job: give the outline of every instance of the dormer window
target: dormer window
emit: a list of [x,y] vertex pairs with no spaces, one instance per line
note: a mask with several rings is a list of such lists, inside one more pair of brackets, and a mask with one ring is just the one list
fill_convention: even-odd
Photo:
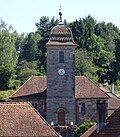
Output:
[[65,52],[61,51],[59,53],[59,63],[64,63],[64,53]]

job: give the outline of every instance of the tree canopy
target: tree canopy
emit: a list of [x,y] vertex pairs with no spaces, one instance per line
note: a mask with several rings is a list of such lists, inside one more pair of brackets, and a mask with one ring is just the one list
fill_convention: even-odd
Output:
[[[78,45],[75,51],[75,56],[76,72],[75,70],[76,75],[84,75],[98,82],[102,83],[107,82],[111,83],[115,82],[118,88],[119,87],[120,79],[119,81],[120,75],[120,29],[116,27],[113,23],[98,22],[90,15],[86,16],[88,17],[83,18],[79,18],[79,19],[69,23],[67,23],[65,19],[64,24],[70,27],[72,31],[73,35],[75,41]],[[0,23],[0,76],[1,84],[0,89],[6,89],[12,87],[9,85],[13,85],[17,79],[20,83],[24,83],[30,76],[35,75],[46,75],[46,58],[47,54],[45,46],[46,42],[49,40],[50,32],[53,27],[59,23],[58,19],[52,18],[50,21],[49,17],[43,16],[36,24],[36,31],[25,34],[18,35],[16,31],[11,31],[12,27],[7,25],[1,18]]]

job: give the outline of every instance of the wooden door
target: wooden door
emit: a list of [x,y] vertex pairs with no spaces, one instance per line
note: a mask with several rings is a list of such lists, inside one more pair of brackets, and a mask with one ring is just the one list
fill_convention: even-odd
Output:
[[65,113],[64,109],[59,109],[58,112],[58,124],[61,125],[65,125]]

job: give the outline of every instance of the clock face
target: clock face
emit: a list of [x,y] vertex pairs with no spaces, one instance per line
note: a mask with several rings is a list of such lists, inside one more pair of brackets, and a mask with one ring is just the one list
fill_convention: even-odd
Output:
[[65,74],[65,70],[63,69],[59,69],[58,72],[58,74],[62,76],[63,75]]

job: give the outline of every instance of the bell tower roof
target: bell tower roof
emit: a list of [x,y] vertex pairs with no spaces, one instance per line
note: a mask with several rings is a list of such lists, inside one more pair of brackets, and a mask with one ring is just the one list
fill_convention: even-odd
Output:
[[49,40],[47,44],[46,45],[46,46],[51,45],[51,46],[54,45],[52,46],[57,45],[66,45],[71,46],[69,45],[74,46],[76,46],[76,42],[75,44],[72,33],[70,29],[71,28],[69,28],[62,24],[60,24],[54,27],[53,28],[51,31]]
[[59,11],[60,19],[60,20],[59,24],[52,28],[51,33],[50,31],[50,36],[49,40],[46,45],[47,46],[56,46],[54,45],[59,46],[57,45],[61,46],[60,45],[76,46],[76,43],[74,41],[71,29],[66,26],[62,23],[62,17],[61,8]]

